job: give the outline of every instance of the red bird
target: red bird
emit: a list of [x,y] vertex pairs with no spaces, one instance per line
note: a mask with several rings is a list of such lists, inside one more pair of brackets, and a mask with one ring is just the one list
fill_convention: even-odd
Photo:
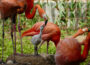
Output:
[[[82,55],[81,52],[81,45],[76,39],[72,38],[66,38],[60,42],[58,43],[55,56],[56,65],[80,65],[80,62],[86,61],[84,60],[87,58],[90,46],[90,32],[88,32],[88,34],[85,40],[84,41],[84,49]],[[78,35],[77,36],[83,32],[81,32],[79,31]],[[76,32],[75,36],[77,34]]]
[[[38,9],[40,16],[44,18],[46,21],[47,19],[47,18],[46,14],[42,8],[38,5],[37,5],[33,8],[34,0],[0,0],[0,17],[3,21],[3,35],[2,33],[3,38],[2,49],[2,62],[3,60],[3,53],[4,39],[4,21],[8,18],[10,18],[12,22],[11,30],[12,28],[11,33],[11,34],[13,46],[14,49],[13,35],[13,31],[14,31],[15,43],[14,55],[15,53],[16,55],[16,20],[17,14],[20,14],[24,12],[25,10],[25,13],[26,17],[31,19],[32,18],[34,17],[36,10],[37,9]],[[31,13],[30,15],[30,12],[33,7],[32,15]],[[18,26],[19,28],[18,27],[19,31],[20,33],[20,25]],[[22,48],[22,42],[21,44],[21,48]],[[22,50],[21,51],[21,53],[23,53]],[[27,8],[26,9],[26,7],[27,7]]]
[[[11,30],[11,34],[13,47],[14,53],[15,53],[14,45],[13,38],[13,31],[14,29],[15,41],[16,39],[16,17],[17,13],[21,13],[25,11],[26,5],[26,1],[24,0],[0,0],[0,17],[3,21],[3,31],[2,38],[3,36],[2,49],[2,64],[3,62],[3,54],[4,40],[4,21],[8,18],[10,18],[12,22]],[[16,41],[15,44],[16,46]],[[16,47],[15,46],[15,48],[16,48]],[[15,55],[14,56],[15,58]]]
[[[47,41],[47,54],[48,52],[48,45],[50,40],[54,42],[54,43],[57,48],[57,45],[60,40],[60,34],[61,36],[60,28],[55,24],[51,22],[48,22],[44,29],[43,28],[42,37],[43,42],[41,44],[45,41]],[[45,23],[43,22],[37,22],[37,23],[33,25],[33,27],[29,29],[22,33],[22,37],[27,36],[33,36],[37,34],[39,34],[40,30],[40,26],[41,26]]]

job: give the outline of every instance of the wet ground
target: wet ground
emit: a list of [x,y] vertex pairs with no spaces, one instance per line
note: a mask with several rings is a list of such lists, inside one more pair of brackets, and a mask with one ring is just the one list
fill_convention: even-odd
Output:
[[[7,65],[55,65],[54,56],[55,55],[37,55],[39,56],[31,55],[27,55],[23,56],[17,55],[16,57],[15,55],[16,63],[13,64],[12,62],[14,57],[13,56],[9,56],[7,59],[7,63],[9,63]],[[7,64],[3,64],[5,65]]]

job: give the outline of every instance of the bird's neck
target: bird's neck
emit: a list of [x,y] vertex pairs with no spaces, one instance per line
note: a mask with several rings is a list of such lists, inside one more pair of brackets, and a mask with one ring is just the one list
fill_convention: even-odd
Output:
[[57,42],[56,40],[55,43],[56,49],[57,47],[57,46],[60,41],[60,38]]
[[51,40],[54,42],[56,48],[57,46],[60,41],[60,35],[56,36]]
[[41,38],[42,34],[42,30],[40,30],[40,33],[39,35]]
[[35,8],[33,10],[31,14],[30,12],[34,5],[34,0],[27,0],[27,7],[25,12],[25,16],[30,19],[34,17],[36,11]]
[[[25,12],[25,16],[29,19],[32,19],[35,15],[37,8],[39,13],[39,14],[42,18],[42,14],[41,16],[42,12],[44,13],[44,10],[39,6],[41,5],[35,5],[34,7],[34,0],[27,0],[27,8]],[[30,13],[30,12],[32,8],[32,13]]]
[[83,52],[81,56],[81,60],[83,61],[87,58],[90,46],[90,34],[89,32],[84,42],[84,48]]
[[25,10],[31,11],[32,7],[33,9],[34,4],[34,0],[26,0],[27,2],[27,9]]

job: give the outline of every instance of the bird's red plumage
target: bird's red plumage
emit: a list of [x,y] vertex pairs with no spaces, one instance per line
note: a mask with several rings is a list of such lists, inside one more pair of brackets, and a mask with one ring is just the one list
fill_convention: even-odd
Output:
[[33,18],[35,14],[36,10],[35,12],[35,8],[32,12],[34,13],[31,14],[30,12],[33,7],[34,3],[34,0],[26,0],[27,2],[27,7],[25,12],[25,16],[30,19],[31,18]]
[[[66,38],[58,43],[55,56],[55,60],[57,65],[77,65],[81,64],[79,63],[85,61],[86,57],[87,59],[89,49],[90,47],[90,34],[89,32],[85,40],[84,45],[84,49],[82,55],[81,52],[81,45],[80,44],[76,39],[72,38]],[[76,64],[74,64],[74,63],[75,63]]]
[[26,11],[29,12],[30,12],[33,7],[34,3],[34,0],[26,0],[27,2],[27,7]]
[[0,3],[0,11],[1,17],[2,19],[6,18],[11,17],[16,14],[19,13],[24,12],[26,10],[24,9],[26,6],[26,1],[24,0],[1,0]]
[[85,46],[84,49],[83,54],[80,56],[82,56],[81,60],[83,61],[87,58],[89,49],[90,47],[90,32],[89,32],[84,42],[83,42]]
[[[51,22],[48,22],[44,29],[43,30],[42,35],[42,39],[46,41],[50,41],[50,40],[54,42],[57,47],[57,45],[58,41],[59,43],[61,33],[60,32],[60,28],[55,24]],[[27,36],[32,36],[38,34],[40,31],[40,26],[41,26],[45,23],[43,22],[37,22],[37,23],[33,25],[33,27],[29,29],[22,33],[22,37]]]

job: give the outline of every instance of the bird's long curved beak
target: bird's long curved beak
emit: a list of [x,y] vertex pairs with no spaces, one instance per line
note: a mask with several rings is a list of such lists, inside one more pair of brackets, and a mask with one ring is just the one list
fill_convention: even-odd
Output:
[[45,22],[45,26],[48,22],[48,21],[47,19]]
[[45,23],[42,25],[45,27],[47,25],[48,21],[49,20],[45,20]]

